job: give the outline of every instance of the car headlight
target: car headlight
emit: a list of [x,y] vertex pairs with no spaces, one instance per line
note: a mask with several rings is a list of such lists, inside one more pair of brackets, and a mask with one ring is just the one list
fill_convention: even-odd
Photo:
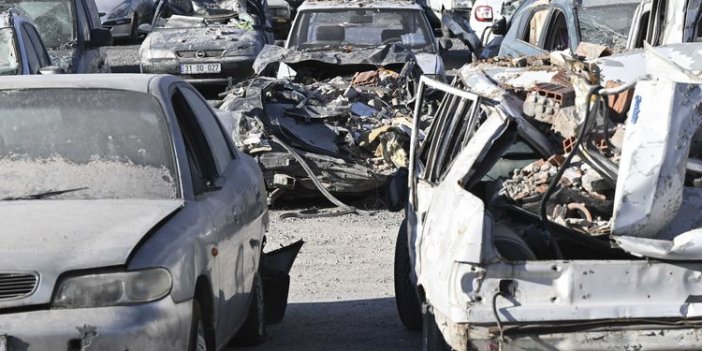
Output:
[[107,20],[124,19],[122,18],[128,17],[129,13],[130,5],[131,5],[129,1],[120,4],[110,11],[110,12],[106,17]]
[[139,55],[142,60],[161,59],[176,58],[175,53],[169,49],[147,48],[149,47],[139,50]]
[[166,296],[170,293],[172,285],[172,279],[169,271],[162,268],[157,268],[139,271],[97,274],[67,278],[61,282],[54,299],[53,306],[60,308],[85,308],[138,304],[157,300]]

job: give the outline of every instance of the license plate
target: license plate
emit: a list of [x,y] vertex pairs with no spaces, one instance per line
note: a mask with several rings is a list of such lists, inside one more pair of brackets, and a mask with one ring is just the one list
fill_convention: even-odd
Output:
[[7,344],[7,340],[6,336],[0,336],[0,351],[8,351]]
[[221,73],[221,63],[203,63],[201,64],[180,64],[180,70],[181,74],[198,74],[217,73]]

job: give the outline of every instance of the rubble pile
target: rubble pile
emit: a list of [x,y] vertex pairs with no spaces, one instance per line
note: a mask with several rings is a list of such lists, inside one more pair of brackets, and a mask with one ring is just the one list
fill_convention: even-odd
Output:
[[[566,167],[555,185],[555,193],[547,202],[547,214],[554,222],[591,235],[611,234],[611,221],[618,164],[624,137],[626,115],[631,105],[633,89],[608,97],[600,104],[593,107],[596,116],[579,148],[575,148],[576,141],[583,127],[583,114],[577,109],[575,88],[564,74],[559,73],[549,82],[537,82],[526,91],[522,112],[561,152],[548,158],[536,161],[512,172],[511,177],[503,182],[499,194],[511,203],[538,214],[541,202],[562,166]],[[564,161],[570,153],[575,153],[569,163],[564,166]],[[617,82],[606,82],[608,88],[618,87]]]
[[[407,79],[401,74],[383,67],[375,70],[360,72],[350,77],[338,77],[322,81],[305,81],[298,83],[287,80],[276,80],[258,77],[253,81],[266,82],[260,97],[268,118],[261,118],[260,111],[253,110],[240,120],[239,136],[233,135],[235,141],[242,150],[251,154],[272,151],[266,133],[282,129],[268,128],[260,120],[287,118],[292,120],[284,123],[274,122],[290,132],[291,128],[303,134],[302,129],[309,129],[310,145],[293,144],[293,146],[315,152],[314,147],[323,144],[315,145],[315,138],[324,139],[326,134],[332,138],[325,149],[327,154],[363,165],[380,174],[392,174],[398,168],[407,167],[408,161],[407,145],[410,138],[412,109],[406,104],[411,97],[406,84]],[[249,82],[234,88],[225,100],[222,108],[229,111],[227,100],[240,99],[251,93]],[[316,133],[321,128],[330,133]],[[275,107],[275,112],[269,109]]]

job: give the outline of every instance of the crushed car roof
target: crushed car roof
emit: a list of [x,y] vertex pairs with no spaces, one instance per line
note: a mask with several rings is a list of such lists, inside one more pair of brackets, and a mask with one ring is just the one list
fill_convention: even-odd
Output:
[[401,0],[391,1],[380,1],[358,0],[354,0],[350,1],[306,1],[299,7],[298,11],[303,11],[313,9],[333,9],[356,8],[372,8],[415,9],[421,10],[423,8],[414,1],[405,1]]
[[149,87],[154,83],[161,83],[159,81],[178,80],[178,78],[167,75],[123,74],[112,74],[108,75],[100,74],[81,74],[79,75],[53,75],[9,76],[0,78],[0,90],[19,89],[56,88],[88,88],[109,89],[124,90],[147,93],[149,92]]

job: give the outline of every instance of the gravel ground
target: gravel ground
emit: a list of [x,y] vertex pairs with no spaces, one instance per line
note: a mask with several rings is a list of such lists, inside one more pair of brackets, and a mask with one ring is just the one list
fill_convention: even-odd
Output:
[[[247,350],[387,350],[391,351],[416,350],[421,347],[421,334],[406,331],[400,322],[395,309],[393,285],[393,256],[397,230],[403,215],[380,210],[373,216],[348,215],[339,217],[316,219],[279,219],[280,215],[290,210],[325,206],[325,200],[308,201],[291,202],[271,210],[271,231],[268,238],[268,251],[303,238],[305,242],[291,273],[291,289],[286,317],[280,324],[269,327],[269,339],[262,345]],[[139,45],[125,45],[108,48],[109,61],[114,73],[138,73],[137,54]],[[460,42],[454,40],[454,48],[443,55],[447,73],[452,76],[468,59],[469,53]]]
[[372,216],[349,215],[340,217],[317,219],[277,219],[286,210],[274,209],[271,213],[271,231],[269,235],[269,250],[302,238],[305,242],[291,273],[291,286],[288,309],[285,318],[280,324],[268,327],[269,339],[262,345],[247,350],[414,350],[420,349],[420,334],[408,332],[402,326],[396,313],[393,288],[393,258],[396,232],[403,214],[381,211]]

